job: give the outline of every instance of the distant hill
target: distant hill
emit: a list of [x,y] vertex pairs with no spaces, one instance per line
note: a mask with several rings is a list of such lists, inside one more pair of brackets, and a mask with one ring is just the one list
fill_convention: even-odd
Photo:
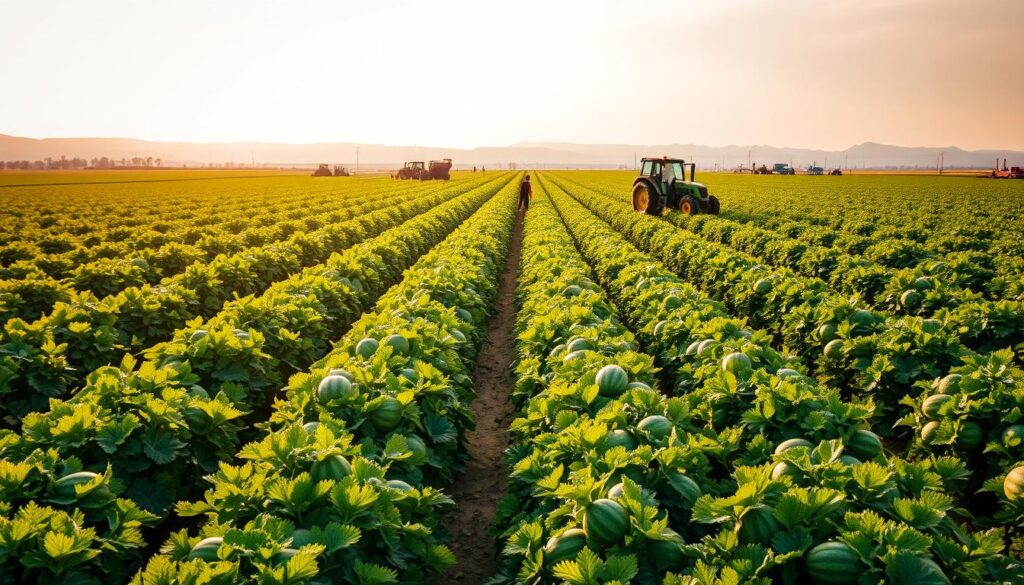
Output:
[[0,134],[0,160],[38,160],[63,156],[90,159],[105,156],[114,159],[141,157],[161,158],[165,166],[174,166],[232,162],[278,165],[328,163],[354,164],[358,147],[360,163],[368,167],[394,166],[409,160],[428,160],[450,156],[458,166],[477,165],[504,166],[513,161],[522,167],[633,167],[634,157],[667,155],[694,160],[704,169],[718,167],[731,168],[749,161],[760,163],[790,162],[800,168],[815,162],[822,166],[846,165],[857,168],[910,167],[934,168],[942,152],[946,168],[991,168],[997,158],[1008,158],[1011,165],[1024,165],[1024,151],[965,150],[952,146],[943,148],[894,146],[868,142],[839,151],[779,147],[763,145],[747,146],[733,145],[720,147],[688,144],[651,145],[552,143],[521,142],[509,146],[460,149],[429,146],[395,146],[347,143],[321,143],[297,144],[254,142],[213,143],[157,142],[126,138],[57,138],[33,139]]

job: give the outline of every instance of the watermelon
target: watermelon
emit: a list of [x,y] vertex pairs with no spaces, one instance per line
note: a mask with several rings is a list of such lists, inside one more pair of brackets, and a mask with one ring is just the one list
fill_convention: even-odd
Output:
[[399,377],[404,379],[412,383],[417,383],[419,376],[415,369],[409,368],[403,368],[399,373]]
[[562,290],[561,295],[567,297],[574,297],[579,296],[582,292],[582,288],[576,285],[569,285]]
[[[54,492],[57,497],[64,499],[73,499],[77,497],[76,490],[76,486],[90,483],[102,477],[100,474],[87,471],[80,471],[63,476],[54,483]],[[102,495],[110,495],[109,488],[105,485],[99,485],[93,493],[99,493]]]
[[209,336],[208,331],[202,329],[198,329],[193,332],[189,338],[189,344],[195,343]]
[[643,382],[639,381],[630,382],[627,386],[627,390],[639,389],[648,391],[652,390],[651,386]]
[[284,564],[288,562],[293,556],[299,553],[298,549],[287,547],[285,547],[275,554],[273,558],[274,562],[278,564]]
[[914,308],[921,302],[922,298],[921,293],[915,290],[905,290],[900,297],[900,305],[906,308]]
[[622,497],[624,492],[624,484],[621,482],[614,484],[608,491],[607,494],[607,498],[611,499],[616,500]]
[[763,506],[757,506],[748,509],[740,518],[740,523],[737,529],[737,534],[742,544],[756,544],[768,545],[776,533],[783,529],[774,517],[770,508]]
[[549,357],[553,357],[561,353],[567,349],[566,344],[560,344],[553,347],[549,354]]
[[386,432],[391,430],[398,426],[402,418],[403,412],[403,406],[400,401],[394,398],[388,397],[370,413],[370,420],[372,424],[377,430]]
[[607,436],[605,442],[605,446],[609,449],[618,446],[623,446],[628,452],[636,448],[636,442],[632,435],[627,430],[618,429],[610,432]]
[[982,446],[984,442],[985,434],[982,428],[978,423],[971,421],[965,421],[961,423],[959,432],[957,433],[956,444],[959,447],[966,450],[975,450]]
[[407,355],[410,350],[410,343],[404,336],[397,334],[387,336],[383,341],[384,345],[392,347],[394,355]]
[[585,358],[586,354],[586,350],[581,351],[576,351],[569,353],[562,359],[563,363],[567,363],[573,361]]
[[316,421],[312,421],[304,424],[303,427],[306,432],[311,435],[314,434],[320,425],[320,423]]
[[615,397],[621,395],[626,389],[629,382],[628,375],[623,368],[617,365],[611,364],[605,366],[598,371],[595,380],[598,386],[600,395],[610,397]]
[[202,540],[192,547],[188,555],[188,560],[196,559],[200,559],[207,562],[215,562],[219,560],[217,552],[223,541],[223,537],[210,537]]
[[852,456],[848,455],[842,455],[839,459],[839,461],[848,466],[856,466],[861,464],[862,462],[858,459]]
[[339,455],[329,456],[320,461],[315,462],[311,467],[310,474],[313,479],[317,481],[325,481],[330,480],[337,481],[349,476],[352,472],[352,468],[347,459]]
[[829,359],[839,359],[843,356],[844,344],[843,340],[839,339],[834,339],[826,344],[823,351],[824,356]]
[[653,335],[660,338],[663,334],[666,326],[668,325],[668,321],[662,320],[657,323],[653,329]]
[[938,389],[941,394],[954,394],[958,392],[960,383],[962,376],[959,374],[949,374],[940,381]]
[[727,355],[722,359],[721,366],[722,370],[733,373],[739,380],[746,380],[751,376],[753,368],[752,362],[748,356],[741,352],[734,352]]
[[925,424],[921,429],[920,434],[922,442],[926,445],[931,444],[935,437],[935,435],[941,424],[937,421],[932,421]]
[[460,344],[464,343],[468,340],[465,335],[461,330],[457,329],[451,329],[451,336],[456,342]]
[[656,540],[649,541],[646,547],[649,552],[649,557],[652,561],[654,566],[655,572],[662,574],[671,571],[677,571],[684,566],[687,560],[686,556],[678,540]]
[[933,279],[928,277],[917,277],[913,282],[911,286],[914,290],[921,291],[930,290],[935,288],[935,283]]
[[806,553],[805,560],[805,569],[809,577],[816,583],[822,585],[852,585],[857,583],[860,576],[866,568],[857,553],[846,544],[835,541],[830,541],[815,546]]
[[318,400],[322,403],[326,403],[337,399],[349,400],[358,395],[358,392],[347,378],[339,375],[331,375],[324,378],[318,386],[317,391]]
[[762,278],[755,282],[754,287],[754,292],[759,295],[764,295],[771,291],[772,285],[770,280]]
[[812,450],[815,446],[809,441],[802,438],[792,438],[784,441],[778,444],[774,451],[774,454],[779,454],[789,449],[797,447],[804,447]]
[[391,479],[393,480],[388,480],[386,484],[387,488],[399,491],[403,493],[408,493],[414,489],[411,485],[404,481],[395,479]]
[[846,450],[852,455],[862,460],[872,460],[879,456],[882,452],[882,444],[880,438],[874,433],[868,430],[861,429],[854,432],[852,436],[846,441]]
[[233,333],[236,338],[242,340],[249,340],[251,336],[248,332],[240,329],[233,329]]
[[698,354],[698,350],[702,343],[701,341],[695,341],[690,343],[685,351],[685,355],[690,356]]
[[467,310],[463,308],[459,307],[455,311],[456,316],[461,320],[468,323],[472,323],[473,321],[472,314]]
[[927,419],[936,420],[942,418],[941,409],[942,405],[953,401],[953,397],[947,394],[935,394],[925,399],[922,403],[922,413]]
[[584,510],[583,529],[589,540],[598,546],[605,547],[621,543],[624,539],[629,530],[629,516],[623,507],[613,500],[605,498],[596,500],[588,505]]
[[364,338],[357,343],[355,350],[355,355],[368,359],[375,354],[379,346],[379,342],[373,338]]
[[717,341],[713,339],[707,339],[700,342],[698,346],[697,353],[698,356],[702,356],[707,352],[711,350],[718,345]]
[[832,340],[836,338],[837,332],[837,327],[833,322],[823,324],[818,328],[818,332],[819,338],[823,341],[827,342]]
[[874,323],[876,319],[872,312],[864,309],[856,309],[853,313],[850,319],[855,325],[863,327],[868,327]]
[[309,530],[300,528],[293,531],[291,537],[291,544],[297,547],[301,547],[313,542],[313,533]]
[[407,435],[406,438],[408,448],[414,454],[407,461],[414,465],[418,465],[426,461],[428,457],[428,451],[424,441],[415,435]]
[[551,567],[565,560],[574,560],[579,552],[586,546],[586,541],[587,537],[584,530],[576,528],[571,528],[549,539],[544,548],[544,562],[545,566]]
[[921,326],[922,330],[928,333],[936,333],[942,330],[942,322],[936,319],[930,319],[925,319],[921,322]]
[[658,440],[667,438],[673,429],[673,425],[670,420],[663,416],[659,415],[651,415],[639,421],[637,428],[642,431],[646,432]]
[[1007,499],[1011,501],[1016,501],[1024,499],[1024,466],[1020,466],[1011,470],[1004,479],[1003,486],[1004,493]]
[[150,269],[150,265],[146,259],[141,257],[137,257],[130,260],[130,264],[131,266],[139,268],[144,271],[148,271]]
[[668,310],[674,310],[679,308],[682,306],[683,302],[678,296],[674,295],[670,295],[665,298],[663,302],[663,306]]
[[684,508],[691,509],[697,500],[702,494],[702,490],[694,480],[680,471],[669,471],[666,475],[670,485],[675,489]]
[[781,368],[776,372],[776,376],[783,379],[788,378],[797,378],[802,376],[799,371],[789,368]]
[[935,274],[945,272],[949,270],[949,265],[945,262],[941,261],[937,261],[928,266],[928,272]]
[[1007,427],[1002,434],[1002,441],[1005,447],[1010,448],[1021,445],[1024,441],[1024,425],[1018,424]]
[[790,477],[796,483],[802,476],[800,469],[785,461],[778,461],[773,467],[771,473],[771,477],[774,481],[786,476]]
[[348,371],[344,369],[338,368],[332,368],[329,372],[329,376],[341,376],[349,380],[350,382],[355,383],[355,378],[353,374]]
[[566,350],[570,352],[589,350],[594,350],[593,344],[589,340],[581,338],[576,338],[567,343]]

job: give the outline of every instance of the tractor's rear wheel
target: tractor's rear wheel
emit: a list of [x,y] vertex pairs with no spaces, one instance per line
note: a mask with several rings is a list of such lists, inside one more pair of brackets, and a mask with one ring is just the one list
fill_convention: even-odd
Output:
[[679,211],[687,215],[696,215],[700,211],[698,202],[692,196],[686,196],[681,198],[679,205]]
[[707,212],[714,215],[718,215],[720,210],[720,202],[718,198],[713,195],[709,195],[708,202],[708,206]]
[[658,193],[652,193],[648,184],[642,182],[635,185],[632,192],[632,202],[634,210],[640,213],[644,213],[650,215],[657,215],[659,211]]

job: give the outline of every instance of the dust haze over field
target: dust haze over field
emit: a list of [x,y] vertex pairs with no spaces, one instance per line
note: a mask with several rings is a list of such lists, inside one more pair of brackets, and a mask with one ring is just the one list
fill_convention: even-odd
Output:
[[0,133],[31,137],[118,136],[162,141],[391,144],[466,148],[510,145],[524,141],[617,144],[773,145],[838,151],[865,142],[918,146],[1024,150],[1024,121],[1013,112],[1024,93],[1024,77],[1011,73],[1024,59],[1024,4],[1008,1],[813,2],[789,0],[781,2],[657,2],[638,5],[619,2],[523,2],[498,8],[475,2],[398,3],[338,2],[103,3],[99,5],[68,2],[3,3],[0,50],[7,58],[0,102]]

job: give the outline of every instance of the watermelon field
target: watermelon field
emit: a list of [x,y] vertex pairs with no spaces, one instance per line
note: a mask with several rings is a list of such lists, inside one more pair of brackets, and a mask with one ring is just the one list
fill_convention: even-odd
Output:
[[807,176],[701,175],[721,203],[721,215],[638,215],[627,199],[635,174],[625,171],[533,171],[533,201],[526,213],[516,210],[522,171],[456,172],[450,181],[395,181],[386,176],[324,177],[172,171],[95,178],[89,173],[0,175],[0,584],[149,585],[461,583],[735,585],[1024,584],[1024,182],[958,177],[877,175]]

